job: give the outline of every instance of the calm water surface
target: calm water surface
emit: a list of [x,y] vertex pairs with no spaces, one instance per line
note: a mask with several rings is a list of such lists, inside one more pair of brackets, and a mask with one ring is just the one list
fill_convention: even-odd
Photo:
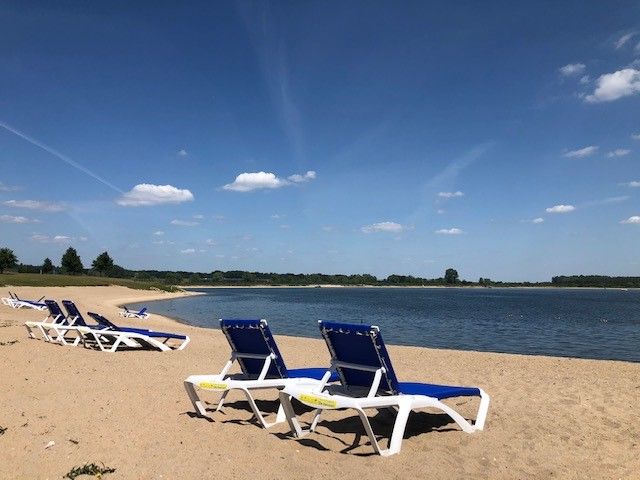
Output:
[[[149,303],[150,311],[172,317],[193,325],[218,328],[218,318],[267,318],[274,333],[319,338],[317,320],[325,320],[379,325],[387,343],[442,348],[634,361],[640,361],[640,290],[625,291],[593,289],[503,289],[305,288],[259,288],[251,289],[233,288],[229,289],[193,289],[206,295]],[[144,304],[131,305],[138,308]]]

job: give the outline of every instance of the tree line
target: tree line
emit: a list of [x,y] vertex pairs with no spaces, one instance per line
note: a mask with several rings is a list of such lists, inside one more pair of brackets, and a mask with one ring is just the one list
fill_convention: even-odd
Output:
[[525,287],[530,286],[632,288],[640,288],[640,277],[616,277],[592,275],[566,276],[554,276],[551,282],[503,282],[481,277],[477,282],[460,279],[456,269],[448,268],[442,277],[430,278],[393,274],[382,279],[370,274],[325,274],[317,273],[307,274],[254,272],[241,270],[201,272],[154,270],[131,270],[117,265],[106,250],[99,254],[92,262],[90,268],[85,268],[81,259],[74,247],[69,247],[60,258],[60,266],[55,266],[50,258],[45,258],[42,265],[28,265],[19,263],[15,253],[10,248],[0,248],[0,274],[9,269],[21,273],[89,275],[162,283],[169,285],[251,286],[255,285],[274,286],[304,286],[315,285],[368,286],[446,286]]

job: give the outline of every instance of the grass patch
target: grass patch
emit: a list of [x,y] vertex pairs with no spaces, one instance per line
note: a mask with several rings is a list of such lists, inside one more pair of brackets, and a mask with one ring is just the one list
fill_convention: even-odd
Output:
[[94,463],[89,463],[82,466],[73,468],[62,478],[67,478],[73,480],[77,477],[81,475],[87,475],[94,476],[100,479],[104,474],[113,473],[117,470],[115,468],[105,467],[104,464],[98,465]]
[[0,286],[29,286],[38,287],[61,286],[105,286],[116,285],[141,290],[159,290],[171,292],[180,290],[177,287],[156,282],[149,282],[118,278],[102,277],[98,277],[83,275],[63,275],[23,273],[5,273],[0,275]]

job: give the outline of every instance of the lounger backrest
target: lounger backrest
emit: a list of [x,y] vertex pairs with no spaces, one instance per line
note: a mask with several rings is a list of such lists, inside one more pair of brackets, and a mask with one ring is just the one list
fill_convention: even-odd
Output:
[[[333,322],[319,322],[320,331],[326,342],[332,358],[332,362],[342,362],[362,366],[378,368],[383,367],[385,372],[380,383],[379,392],[397,394],[399,390],[398,382],[380,332],[377,326],[352,324]],[[336,368],[342,383],[347,386],[370,387],[374,380],[375,372],[341,366],[338,364]]]
[[56,301],[52,300],[45,300],[44,303],[46,304],[49,311],[51,317],[54,318],[65,318],[65,316],[62,310]]
[[66,300],[62,300],[63,305],[67,311],[70,318],[76,318],[74,325],[79,326],[88,326],[85,320],[76,305],[72,301]]
[[147,307],[144,307],[136,313],[139,315],[144,315],[147,309]]
[[120,327],[119,327],[107,319],[103,316],[94,312],[88,312],[88,315],[94,319],[99,325],[109,329],[117,331],[121,330]]
[[[235,320],[221,319],[220,324],[233,352],[243,354],[274,355],[266,378],[288,378],[288,373],[275,341],[265,320]],[[244,374],[251,375],[260,375],[265,360],[237,357],[239,363]]]

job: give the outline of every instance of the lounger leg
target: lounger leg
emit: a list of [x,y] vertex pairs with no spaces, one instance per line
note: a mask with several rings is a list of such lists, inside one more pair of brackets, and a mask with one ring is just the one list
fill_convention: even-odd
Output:
[[487,415],[490,401],[490,397],[487,393],[482,390],[480,390],[481,399],[476,419],[474,426],[476,430],[483,430]]
[[[249,390],[245,388],[238,388],[243,391],[253,411],[254,415],[262,426],[267,429],[283,421],[282,415],[279,409],[277,417],[275,422],[268,423],[264,418],[264,417],[258,408]],[[281,402],[280,408],[282,408],[282,404]]]
[[192,382],[185,381],[184,386],[191,401],[194,408],[199,415],[203,417],[209,418],[209,417],[203,404],[196,392],[195,387]]
[[311,431],[301,427],[294,410],[291,402],[291,398],[288,394],[284,392],[280,392],[279,395],[281,407],[282,407],[287,421],[291,430],[295,438],[301,438],[307,435]]
[[230,390],[225,390],[222,394],[216,409],[216,411],[220,411],[222,408],[225,400]]
[[472,433],[476,431],[476,427],[467,421],[464,417],[447,405],[441,402],[436,402],[433,406],[443,411],[453,419],[461,428],[464,432],[468,433]]

